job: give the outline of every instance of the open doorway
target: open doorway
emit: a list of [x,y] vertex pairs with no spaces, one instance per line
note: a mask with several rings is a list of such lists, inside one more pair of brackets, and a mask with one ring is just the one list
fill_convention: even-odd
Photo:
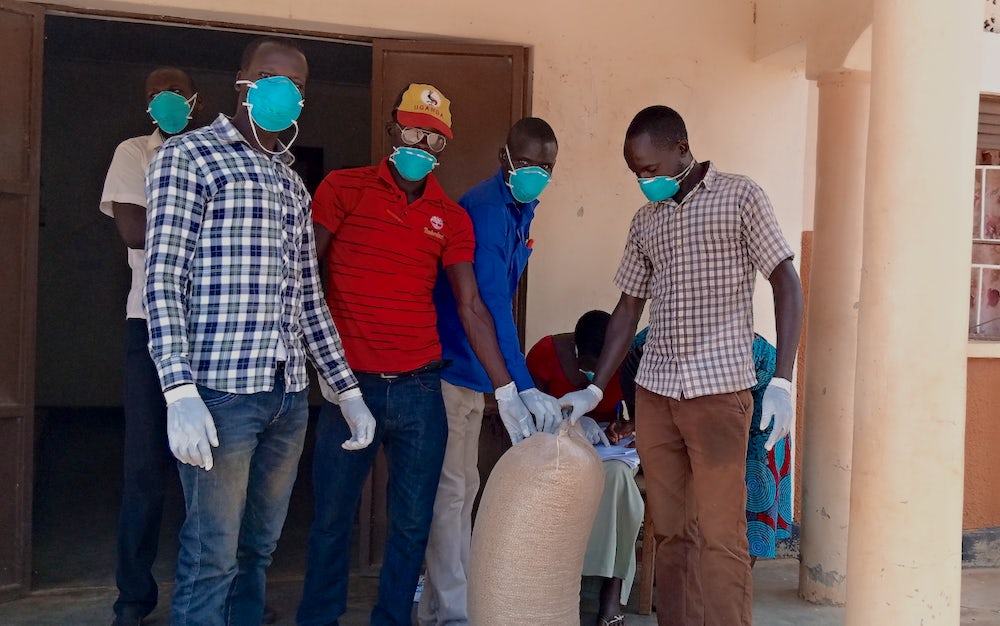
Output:
[[[209,123],[218,112],[233,114],[236,98],[233,84],[243,48],[257,33],[50,15],[45,22],[39,246],[36,393],[36,472],[33,525],[33,588],[114,586],[116,520],[121,490],[122,411],[121,396],[125,300],[130,282],[124,247],[111,220],[97,210],[104,179],[115,146],[126,138],[148,134],[153,128],[145,109],[143,86],[147,72],[160,65],[176,65],[191,72],[205,107],[201,123]],[[310,80],[294,153],[310,191],[331,170],[370,163],[372,49],[370,44],[299,38],[310,64]],[[303,571],[305,537],[311,516],[309,474],[306,456],[274,568]],[[168,493],[156,575],[161,580],[172,580],[178,527],[183,517],[183,503],[178,482]]]
[[[0,44],[13,69],[7,92],[11,113],[1,125],[0,212],[6,220],[0,236],[7,272],[0,272],[0,293],[11,306],[0,307],[0,343],[12,357],[0,369],[1,476],[14,488],[0,493],[0,564],[0,602],[37,589],[113,585],[115,529],[121,486],[122,415],[120,398],[125,295],[129,284],[124,248],[111,221],[97,211],[100,192],[113,149],[122,139],[151,132],[141,92],[145,74],[158,65],[178,65],[191,71],[206,103],[206,121],[216,112],[234,112],[233,81],[243,47],[260,31],[239,29],[227,24],[183,24],[61,13],[57,7],[7,0],[0,9]],[[313,70],[297,150],[307,183],[315,184],[328,170],[377,162],[388,153],[383,123],[398,92],[410,82],[430,82],[449,94],[455,106],[455,138],[437,175],[447,193],[454,198],[498,168],[497,152],[510,125],[530,110],[529,50],[521,46],[378,39],[352,41],[292,35],[300,40]],[[287,572],[300,580],[311,506],[309,437],[283,537],[276,553],[272,578]],[[385,528],[384,464],[376,462],[372,480],[362,496],[356,554],[361,574],[378,571]],[[179,487],[168,498],[158,578],[171,579],[181,512]],[[515,304],[516,318],[523,329],[524,283]],[[497,439],[506,438],[497,422]]]

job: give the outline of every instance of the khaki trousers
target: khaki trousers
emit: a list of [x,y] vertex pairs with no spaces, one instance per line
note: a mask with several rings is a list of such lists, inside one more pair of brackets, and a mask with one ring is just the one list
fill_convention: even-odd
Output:
[[646,495],[655,530],[656,552],[656,609],[659,626],[749,626],[752,622],[752,584],[745,518],[746,493],[745,468],[748,432],[753,410],[752,395],[747,391],[676,400],[638,387],[636,395],[636,443],[646,482]]
[[480,485],[478,462],[479,441],[484,409],[484,393],[451,384],[443,380],[441,384],[448,424],[448,437],[443,467],[434,506],[433,518],[425,557],[426,571],[424,586],[417,612],[417,622],[422,626],[463,625],[468,623],[467,596],[467,577],[472,525],[472,510]]

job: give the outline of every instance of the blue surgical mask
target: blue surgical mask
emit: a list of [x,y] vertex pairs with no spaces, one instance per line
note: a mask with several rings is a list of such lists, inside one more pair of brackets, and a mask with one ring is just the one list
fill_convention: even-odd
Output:
[[530,166],[515,168],[510,157],[509,147],[505,146],[505,151],[510,168],[507,185],[510,189],[513,196],[519,203],[527,203],[537,199],[549,182],[551,176],[544,168],[537,166]]
[[295,84],[287,76],[271,76],[254,81],[241,80],[236,84],[247,84],[249,88],[243,106],[247,107],[251,120],[262,129],[269,132],[280,132],[292,126],[299,116],[304,105],[304,99]]
[[146,111],[152,118],[162,132],[171,135],[181,132],[187,125],[192,116],[192,110],[198,94],[193,95],[190,99],[186,99],[181,95],[171,91],[162,91],[151,99]]
[[693,158],[686,168],[677,177],[665,176],[658,176],[638,179],[639,187],[650,202],[658,202],[666,200],[676,195],[680,188],[680,184],[690,173],[693,169],[696,162]]
[[393,164],[402,178],[408,181],[415,182],[424,179],[438,164],[436,157],[423,150],[410,147],[396,147],[388,160]]

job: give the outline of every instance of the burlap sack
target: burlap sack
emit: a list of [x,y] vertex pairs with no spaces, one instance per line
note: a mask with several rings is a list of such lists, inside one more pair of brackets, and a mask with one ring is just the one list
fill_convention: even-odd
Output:
[[535,434],[507,451],[492,470],[481,500],[472,537],[469,578],[469,618],[471,626],[511,626],[525,624],[536,626],[577,626],[579,622],[579,599],[581,575],[586,547],[603,488],[604,476],[599,456],[577,426],[571,427],[565,421],[558,434]]

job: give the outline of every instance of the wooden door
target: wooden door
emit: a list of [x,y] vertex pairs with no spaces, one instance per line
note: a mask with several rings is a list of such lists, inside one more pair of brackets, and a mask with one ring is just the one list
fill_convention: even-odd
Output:
[[[528,53],[526,48],[514,46],[475,45],[439,42],[391,40],[375,40],[373,44],[372,82],[372,164],[377,163],[390,153],[389,139],[385,131],[385,122],[391,121],[391,109],[402,90],[410,83],[428,83],[434,85],[450,100],[454,138],[450,140],[435,174],[450,197],[456,200],[468,189],[495,173],[499,166],[498,155],[511,125],[530,111]],[[382,560],[387,529],[386,504],[386,463],[380,452],[362,496],[360,512],[360,560],[362,572],[372,574],[378,571]],[[514,307],[523,346],[525,281],[522,281]]]
[[26,594],[30,587],[31,515],[33,467],[34,383],[39,174],[40,168],[40,118],[43,29],[44,10],[36,5],[0,0],[0,57],[3,61],[3,110],[0,116],[0,278],[0,602]]

